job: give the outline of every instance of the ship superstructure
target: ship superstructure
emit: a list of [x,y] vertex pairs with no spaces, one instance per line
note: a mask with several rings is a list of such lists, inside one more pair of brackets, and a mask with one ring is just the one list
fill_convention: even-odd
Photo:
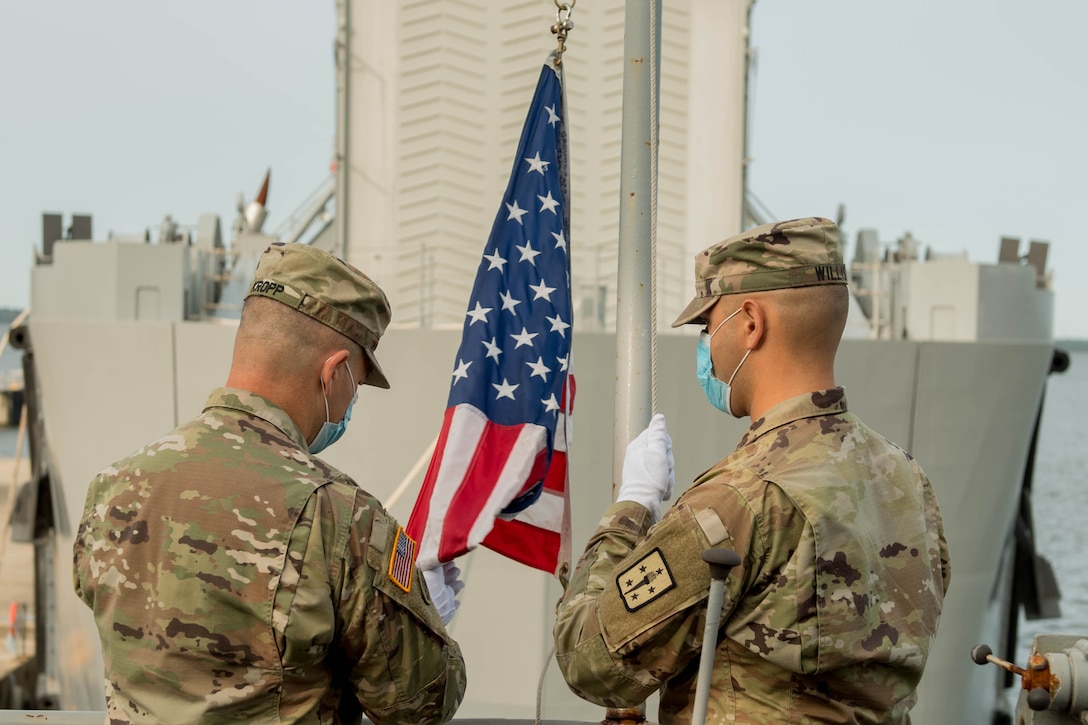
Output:
[[[337,252],[379,280],[392,299],[394,324],[381,344],[383,367],[391,371],[392,390],[364,393],[347,433],[326,458],[388,504],[394,516],[406,522],[444,407],[469,289],[501,193],[524,108],[548,45],[537,40],[555,10],[526,4],[435,2],[392,5],[355,0],[339,4],[340,127],[335,173],[275,234],[262,230],[259,213],[242,208],[228,240],[214,214],[183,227],[171,219],[145,240],[43,239],[32,277],[31,322],[16,336],[26,352],[27,388],[33,407],[34,478],[21,494],[16,535],[38,547],[40,702],[70,709],[102,709],[101,662],[93,619],[71,590],[70,551],[87,484],[99,470],[199,412],[208,390],[223,383],[229,365],[240,295],[261,250],[272,240],[307,241]],[[944,514],[954,575],[937,643],[921,688],[914,721],[937,724],[990,723],[1002,682],[994,670],[972,666],[967,655],[977,642],[1011,646],[1025,583],[1016,577],[1046,578],[1034,552],[1017,530],[1045,382],[1055,360],[1046,248],[997,239],[991,264],[945,255],[906,234],[890,244],[861,229],[852,242],[851,286],[855,303],[835,371],[857,415],[917,457],[932,480]],[[574,362],[579,384],[571,449],[574,547],[583,545],[611,498],[616,339],[616,218],[619,211],[620,96],[623,73],[623,2],[604,0],[577,6],[578,30],[566,57],[572,143]],[[658,175],[658,320],[670,320],[690,296],[693,252],[746,226],[756,214],[743,195],[748,1],[684,0],[668,3],[662,19],[661,124]],[[534,714],[560,585],[547,576],[480,549],[465,557],[463,604],[450,630],[463,643],[472,682],[459,717],[529,718]],[[678,489],[731,450],[747,426],[706,406],[695,378],[695,336],[663,330],[657,341],[657,399],[673,436]],[[542,678],[541,707],[545,719],[601,720],[601,710],[572,696],[553,665]]]

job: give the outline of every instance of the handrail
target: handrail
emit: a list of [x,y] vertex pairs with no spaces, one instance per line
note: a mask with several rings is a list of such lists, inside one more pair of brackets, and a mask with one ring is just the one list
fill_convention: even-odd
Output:
[[295,210],[276,227],[272,234],[285,243],[292,243],[298,241],[335,194],[335,177],[331,175],[324,179],[314,191],[297,206]]

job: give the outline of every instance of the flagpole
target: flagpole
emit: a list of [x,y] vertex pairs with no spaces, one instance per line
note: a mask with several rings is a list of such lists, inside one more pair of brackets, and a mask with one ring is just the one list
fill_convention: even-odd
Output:
[[[561,105],[563,110],[562,141],[556,147],[563,152],[556,157],[560,167],[560,182],[566,204],[562,208],[564,230],[571,236],[570,214],[570,190],[569,127],[566,122],[567,110],[567,97],[563,56],[566,49],[566,39],[573,28],[572,13],[577,0],[572,0],[568,3],[555,0],[557,8],[556,22],[550,29],[557,37],[557,48],[550,57],[551,64],[559,78]],[[566,589],[573,566],[572,558],[571,539],[569,468],[566,468],[567,481],[563,491],[564,502],[560,543],[556,567],[553,573]],[[573,374],[569,373],[564,389],[561,420],[565,443],[569,447],[572,437],[573,395]],[[568,370],[573,371],[573,334],[568,355]],[[554,653],[554,647],[548,658],[549,662]]]
[[[624,71],[621,152],[620,213],[618,236],[618,253],[616,351],[612,495],[614,501],[620,484],[626,446],[648,423],[654,411],[653,348],[653,258],[653,196],[656,166],[657,87],[652,81],[658,77],[659,56],[651,40],[660,36],[661,0],[628,0],[625,5]],[[645,721],[645,703],[631,708],[607,708],[606,722]]]
[[351,67],[351,0],[337,0],[337,32],[335,48],[336,56],[337,112],[335,162],[335,181],[334,254],[356,265],[361,265],[360,260],[353,259],[349,253],[348,239],[350,206],[349,201],[350,166],[349,153],[351,115],[349,94]]
[[[658,53],[651,54],[651,32],[659,29],[661,0],[628,0],[625,13],[625,64],[623,90],[622,134],[616,325],[616,369],[613,458],[613,501],[618,490],[626,447],[647,425],[653,413],[652,338],[656,331],[652,329],[652,195],[656,148],[652,143],[657,119],[650,111],[657,108],[657,98],[651,98],[652,89],[650,63],[659,64]],[[656,20],[657,29],[651,29],[651,15]]]

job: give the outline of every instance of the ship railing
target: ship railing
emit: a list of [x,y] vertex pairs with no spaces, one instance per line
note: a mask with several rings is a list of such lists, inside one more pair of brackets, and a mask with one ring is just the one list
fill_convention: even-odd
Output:
[[295,210],[276,227],[272,234],[282,242],[289,243],[300,241],[315,220],[326,213],[326,207],[335,194],[335,176],[330,174],[297,206]]
[[894,339],[901,334],[902,322],[896,312],[896,304],[900,265],[895,262],[873,261],[875,262],[854,262],[849,265],[849,287],[869,321],[871,339]]

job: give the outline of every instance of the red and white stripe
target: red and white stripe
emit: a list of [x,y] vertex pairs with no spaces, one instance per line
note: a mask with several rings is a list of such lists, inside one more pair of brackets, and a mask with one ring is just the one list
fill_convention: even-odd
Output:
[[[505,426],[490,422],[482,412],[467,403],[447,409],[432,460],[406,530],[419,541],[418,567],[425,570],[460,556],[481,544],[522,563],[554,574],[561,561],[569,560],[569,496],[567,456],[570,416],[561,416],[557,426],[554,452],[545,474],[547,430],[534,424]],[[543,475],[545,484],[538,500],[513,517],[500,516],[503,509]]]

